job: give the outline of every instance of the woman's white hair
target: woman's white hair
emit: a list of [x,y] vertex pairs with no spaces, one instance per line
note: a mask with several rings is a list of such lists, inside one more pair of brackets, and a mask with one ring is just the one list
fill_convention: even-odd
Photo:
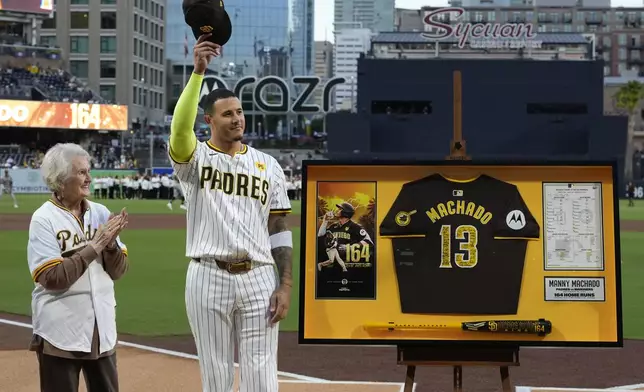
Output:
[[89,162],[90,158],[90,154],[79,145],[72,143],[58,143],[47,151],[43,159],[41,166],[41,173],[44,180],[51,191],[56,192],[60,191],[63,184],[72,174],[73,162],[73,158],[80,157],[86,158]]

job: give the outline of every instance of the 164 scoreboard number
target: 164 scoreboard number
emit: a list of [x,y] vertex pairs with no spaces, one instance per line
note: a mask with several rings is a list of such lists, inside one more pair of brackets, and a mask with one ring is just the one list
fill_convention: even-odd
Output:
[[128,106],[120,105],[77,103],[6,100],[0,100],[0,127],[50,128],[89,130],[128,131]]

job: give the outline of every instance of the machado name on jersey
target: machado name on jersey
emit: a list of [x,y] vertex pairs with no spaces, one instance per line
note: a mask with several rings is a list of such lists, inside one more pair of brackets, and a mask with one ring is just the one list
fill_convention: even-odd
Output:
[[515,185],[484,175],[465,181],[449,179],[439,174],[434,174],[404,185],[380,226],[380,236],[392,238],[393,255],[403,313],[486,314],[516,314],[520,295],[527,240],[539,238],[540,228]]

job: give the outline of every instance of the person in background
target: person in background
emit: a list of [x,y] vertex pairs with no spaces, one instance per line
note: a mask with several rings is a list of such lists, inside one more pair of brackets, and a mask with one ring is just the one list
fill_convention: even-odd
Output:
[[100,199],[101,189],[101,187],[102,185],[99,177],[96,177],[92,179],[92,183],[94,191],[94,198],[96,199]]
[[629,207],[634,206],[634,200],[635,188],[633,182],[629,182],[627,186],[628,205]]
[[151,182],[152,187],[151,192],[151,199],[158,199],[159,197],[161,182],[160,176],[157,174],[152,176],[150,180]]
[[12,199],[14,204],[13,205],[15,209],[19,208],[14,192],[13,187],[13,180],[10,175],[9,170],[5,169],[4,173],[4,177],[0,179],[0,198],[2,198],[3,194],[9,194]]
[[171,187],[169,193],[170,198],[167,205],[170,210],[174,209],[173,208],[173,203],[177,198],[181,199],[180,209],[188,210],[185,204],[185,198],[179,181],[173,173],[172,179],[171,177],[170,182]]
[[32,293],[32,314],[33,334],[29,349],[35,352],[38,360],[41,392],[77,392],[79,388],[79,377],[82,370],[88,392],[119,392],[115,346],[117,342],[114,281],[120,279],[128,270],[128,255],[126,246],[118,236],[128,225],[128,215],[125,209],[115,215],[103,205],[89,200],[91,179],[89,154],[78,144],[67,143],[54,145],[46,154],[41,167],[42,175],[51,192],[51,199],[42,204],[33,214],[30,222],[27,249],[28,266],[35,286]]

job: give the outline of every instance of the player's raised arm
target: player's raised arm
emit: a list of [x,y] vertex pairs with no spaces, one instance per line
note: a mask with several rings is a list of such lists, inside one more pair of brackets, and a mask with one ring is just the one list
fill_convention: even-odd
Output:
[[175,162],[184,163],[190,161],[196,148],[197,140],[193,129],[198,110],[199,98],[200,90],[206,69],[211,59],[220,54],[220,46],[212,42],[204,40],[211,35],[205,34],[200,37],[195,46],[193,52],[194,71],[179,98],[174,111],[171,126],[171,131],[169,141],[169,155]]

